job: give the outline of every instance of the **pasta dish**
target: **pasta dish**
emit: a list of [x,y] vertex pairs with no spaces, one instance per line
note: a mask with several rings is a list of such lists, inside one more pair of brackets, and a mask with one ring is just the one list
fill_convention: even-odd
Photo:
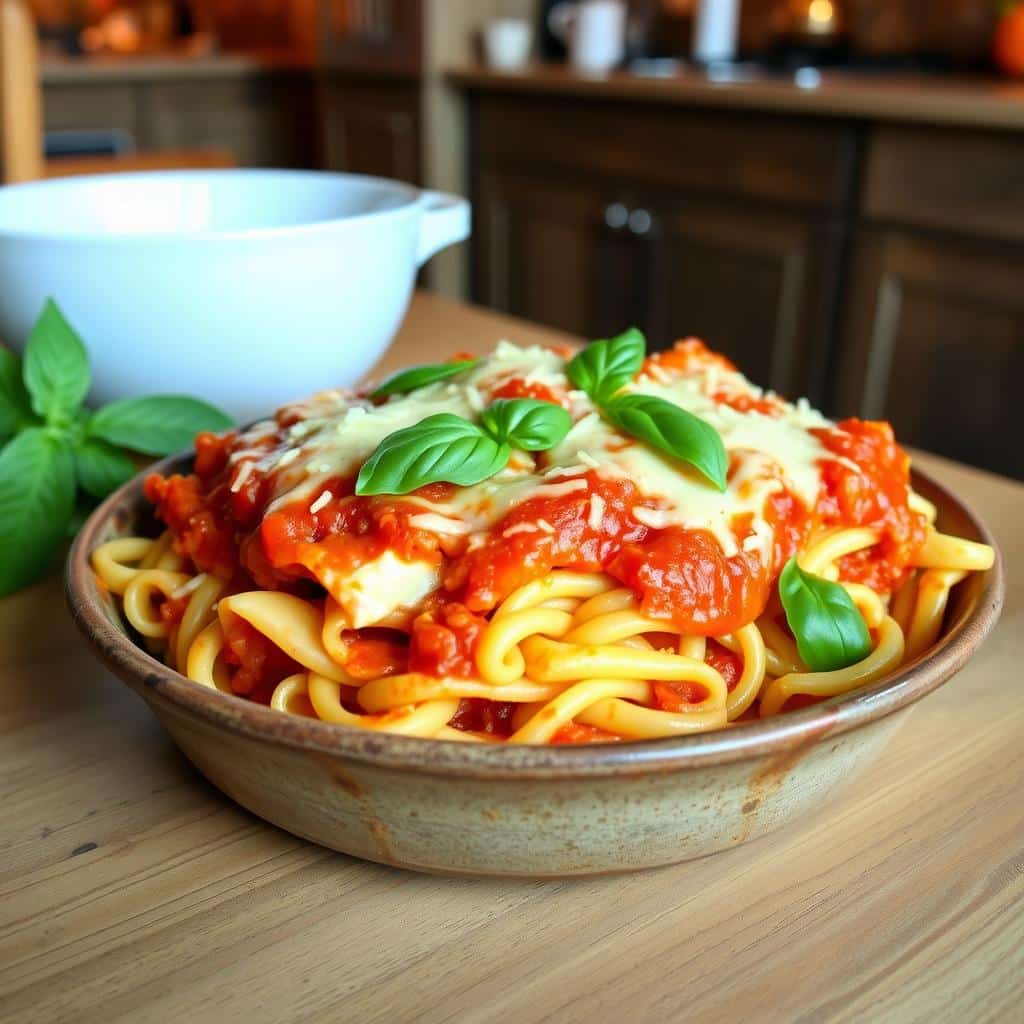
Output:
[[866,686],[921,654],[940,636],[949,591],[969,573],[992,567],[993,549],[938,532],[933,507],[909,486],[909,460],[886,423],[826,419],[802,400],[794,404],[750,384],[729,361],[692,338],[649,356],[638,331],[581,350],[500,345],[487,359],[461,358],[405,371],[371,391],[325,391],[242,430],[198,436],[192,475],[149,475],[144,489],[166,531],[156,539],[124,536],[93,551],[92,567],[149,649],[194,682],[290,713],[359,728],[463,742],[576,743],[648,739],[721,728],[795,709]]

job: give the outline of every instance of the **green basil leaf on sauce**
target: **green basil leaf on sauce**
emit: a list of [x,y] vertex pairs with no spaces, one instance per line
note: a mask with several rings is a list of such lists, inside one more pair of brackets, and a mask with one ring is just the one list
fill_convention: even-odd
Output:
[[38,422],[32,410],[30,400],[23,381],[21,360],[8,349],[0,347],[0,440],[4,440],[18,432],[22,427]]
[[368,396],[372,399],[380,399],[396,394],[404,394],[434,383],[459,375],[479,365],[480,360],[468,360],[424,365],[408,368],[389,377]]
[[628,394],[616,397],[604,405],[603,410],[612,423],[625,433],[649,444],[684,462],[689,463],[720,491],[725,491],[728,465],[728,457],[720,435],[710,424],[684,409],[658,397],[640,394]]
[[404,494],[430,483],[447,482],[462,486],[471,486],[489,478],[505,468],[511,453],[510,444],[498,441],[479,426],[453,414],[443,413],[428,417],[419,423],[386,436],[360,470],[356,486],[357,495]]
[[117,446],[150,455],[168,455],[188,447],[199,432],[220,432],[232,427],[232,420],[225,413],[206,402],[186,396],[168,395],[157,395],[123,400],[107,405],[92,416],[87,427],[89,436],[100,439]]
[[572,419],[568,412],[560,406],[550,402],[533,399],[498,399],[481,413],[482,426],[499,442],[506,442],[514,448],[529,451],[547,450],[560,443],[572,426]]
[[636,328],[630,328],[615,338],[595,341],[582,350],[567,364],[565,372],[571,383],[578,389],[587,393],[595,403],[600,405],[611,399],[616,392],[633,379],[642,366],[646,350],[645,336]]
[[801,658],[815,673],[845,668],[866,658],[872,651],[870,634],[864,619],[845,589],[840,585],[806,572],[799,567],[796,558],[791,558],[779,577],[779,593],[789,626],[795,637]]

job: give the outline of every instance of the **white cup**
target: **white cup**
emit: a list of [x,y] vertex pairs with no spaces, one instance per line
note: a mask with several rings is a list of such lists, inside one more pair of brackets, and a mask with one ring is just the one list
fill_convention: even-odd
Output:
[[625,53],[627,7],[623,0],[584,0],[578,3],[564,2],[556,5],[549,13],[548,24],[552,33],[567,45],[571,64],[578,70],[585,73],[603,73],[609,71],[622,61]]
[[515,70],[524,66],[529,58],[532,34],[530,24],[526,19],[510,18],[502,18],[489,21],[485,27],[483,37],[485,56],[490,67],[500,70]]

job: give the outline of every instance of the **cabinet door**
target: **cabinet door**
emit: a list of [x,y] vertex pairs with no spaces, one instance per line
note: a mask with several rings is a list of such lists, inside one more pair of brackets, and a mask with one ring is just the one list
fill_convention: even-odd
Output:
[[326,166],[330,169],[387,177],[417,183],[421,182],[420,136],[421,132],[420,91],[416,81],[405,79],[367,83],[355,77],[346,77],[340,73],[330,73],[324,78],[321,88],[324,127]]
[[835,385],[838,407],[846,413],[891,420],[901,441],[991,470],[1024,478],[1024,277],[1024,246],[922,235],[908,230],[867,229],[858,237],[847,305],[848,317]]
[[590,338],[611,336],[633,324],[648,332],[652,327],[651,286],[658,260],[653,240],[624,228],[615,215],[628,218],[629,210],[614,190],[590,186],[577,180],[563,182],[551,174],[541,178],[486,168],[478,178],[475,231],[474,296],[483,303],[506,312]]
[[773,211],[744,203],[675,203],[663,216],[662,232],[667,264],[667,276],[660,288],[662,325],[656,333],[665,343],[684,335],[696,335],[732,359],[753,382],[792,397],[803,395],[820,402],[829,320],[835,299],[827,283],[835,276],[841,245],[840,229],[819,215]]

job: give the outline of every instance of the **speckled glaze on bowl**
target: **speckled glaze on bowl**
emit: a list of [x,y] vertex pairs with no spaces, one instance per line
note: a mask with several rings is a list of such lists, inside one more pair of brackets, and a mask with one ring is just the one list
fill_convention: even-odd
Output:
[[[822,805],[876,757],[918,701],[953,675],[979,646],[998,618],[1004,587],[1000,560],[988,573],[972,575],[952,594],[944,636],[924,657],[868,688],[804,710],[718,732],[645,742],[574,747],[487,746],[384,735],[287,715],[195,684],[158,662],[133,642],[115,602],[98,586],[87,559],[100,542],[152,527],[139,478],[129,483],[100,506],[81,532],[68,559],[67,598],[76,621],[102,661],[147,701],[179,748],[212,783],[250,811],[295,834],[355,856],[406,868],[447,873],[545,877],[640,869],[701,856],[759,837]],[[993,545],[993,537],[967,508],[923,473],[915,473],[915,487],[939,506],[942,529]],[[188,471],[189,456],[165,460],[160,470]]]

